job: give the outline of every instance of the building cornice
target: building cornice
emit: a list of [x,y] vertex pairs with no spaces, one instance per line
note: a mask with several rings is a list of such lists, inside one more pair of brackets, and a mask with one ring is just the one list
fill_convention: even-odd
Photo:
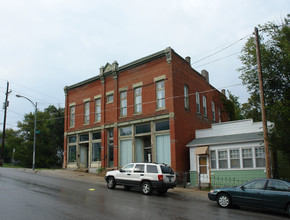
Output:
[[141,65],[160,58],[162,57],[166,57],[166,59],[167,63],[171,63],[173,48],[169,47],[165,49],[150,55],[134,61],[122,66],[118,67],[118,64],[115,60],[112,65],[108,63],[100,68],[100,75],[93,77],[70,86],[66,86],[64,90],[65,90],[66,93],[67,91],[84,85],[93,82],[97,80],[101,80],[103,84],[104,83],[105,77],[111,75],[113,75],[116,80],[118,74],[123,71],[134,68]]

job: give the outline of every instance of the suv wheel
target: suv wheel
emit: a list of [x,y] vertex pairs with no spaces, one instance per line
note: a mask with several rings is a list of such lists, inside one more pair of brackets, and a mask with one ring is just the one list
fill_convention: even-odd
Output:
[[116,183],[114,177],[108,177],[107,183],[107,187],[110,189],[115,189],[116,185]]
[[147,195],[151,194],[153,189],[152,190],[152,186],[150,182],[148,181],[144,181],[141,185],[141,187],[143,194]]

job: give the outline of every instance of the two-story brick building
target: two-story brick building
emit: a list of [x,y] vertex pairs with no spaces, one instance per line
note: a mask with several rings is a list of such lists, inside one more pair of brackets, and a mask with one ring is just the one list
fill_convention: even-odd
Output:
[[224,110],[221,98],[224,95],[208,83],[208,74],[205,70],[200,74],[190,66],[190,57],[184,59],[171,48],[166,49],[120,67],[116,61],[111,64],[107,63],[104,67],[100,67],[100,74],[77,84],[65,87],[66,102],[65,109],[64,167],[69,169],[86,168],[91,172],[95,172],[99,167],[116,169],[130,162],[143,162],[150,161],[170,164],[178,172],[189,170],[189,160],[187,144],[194,139],[196,129],[208,128],[212,122],[227,121],[227,114]]

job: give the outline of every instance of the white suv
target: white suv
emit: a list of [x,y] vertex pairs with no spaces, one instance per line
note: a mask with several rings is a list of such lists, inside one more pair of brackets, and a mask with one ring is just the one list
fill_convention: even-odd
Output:
[[130,189],[130,187],[141,187],[143,194],[147,195],[151,194],[153,190],[157,190],[157,192],[161,194],[165,194],[169,188],[174,188],[176,185],[176,176],[174,172],[171,167],[165,164],[151,163],[131,163],[118,170],[108,171],[105,177],[106,182],[109,189],[114,189],[118,185],[123,185],[126,189]]

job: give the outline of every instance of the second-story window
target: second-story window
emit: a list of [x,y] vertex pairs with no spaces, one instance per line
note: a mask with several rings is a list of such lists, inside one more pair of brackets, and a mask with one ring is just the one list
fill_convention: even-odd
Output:
[[196,103],[197,113],[200,114],[200,99],[199,92],[196,92]]
[[187,85],[184,85],[184,99],[185,109],[189,109],[189,89]]
[[120,100],[121,98],[120,103],[120,116],[127,116],[127,91],[122,91],[120,94]]
[[206,98],[207,97],[203,95],[203,112],[205,117],[207,117],[207,105],[206,100],[207,102]]
[[90,108],[89,110],[90,104],[89,100],[88,102],[85,102],[84,105],[84,124],[89,124]]
[[74,127],[75,125],[75,106],[71,106],[70,109],[70,127]]
[[140,87],[138,87],[134,89],[134,112],[135,114],[142,113],[142,88]]
[[221,122],[221,111],[219,106],[218,110],[218,114],[219,120],[218,118],[220,124]]
[[101,120],[101,98],[99,98],[95,100],[95,122],[100,122]]
[[212,108],[213,120],[216,121],[215,110],[215,104],[212,100]]
[[165,89],[164,80],[160,81],[159,80],[156,84],[156,97],[157,109],[161,109],[165,108]]
[[113,101],[113,94],[109,94],[108,96],[107,94],[107,103],[112,103]]

